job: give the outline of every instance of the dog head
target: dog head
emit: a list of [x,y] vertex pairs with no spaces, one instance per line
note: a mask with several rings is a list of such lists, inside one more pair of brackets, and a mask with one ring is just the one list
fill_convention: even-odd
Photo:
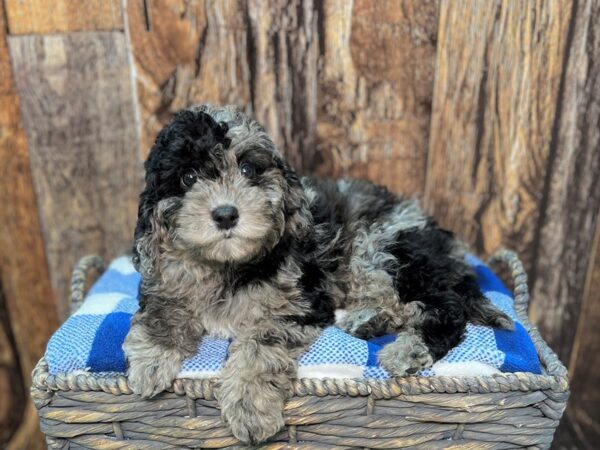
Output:
[[261,125],[234,107],[216,107],[205,105],[182,111],[160,132],[145,164],[146,174],[146,186],[140,197],[138,220],[135,233],[134,262],[142,274],[153,269],[154,261],[161,253],[174,249],[200,261],[215,264],[248,262],[266,255],[286,234],[298,237],[307,230],[310,222],[306,199],[299,178],[285,161]]

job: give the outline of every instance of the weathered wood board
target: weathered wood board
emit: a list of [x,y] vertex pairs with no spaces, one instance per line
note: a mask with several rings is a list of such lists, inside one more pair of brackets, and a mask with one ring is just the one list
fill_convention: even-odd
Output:
[[600,1],[580,1],[574,9],[573,27],[567,50],[568,58],[565,75],[560,122],[557,127],[557,138],[552,168],[548,175],[547,208],[542,226],[535,263],[534,296],[541,300],[534,304],[534,312],[540,328],[556,351],[562,355],[570,370],[572,394],[562,423],[557,433],[556,448],[595,448],[600,438],[600,391],[597,380],[600,368],[600,225],[600,31],[597,25],[600,21]]
[[138,145],[132,88],[124,34],[119,32],[95,32],[63,35],[39,36],[11,36],[9,40],[14,72],[20,75],[16,78],[24,123],[27,131],[31,160],[31,167],[38,203],[52,284],[57,295],[59,316],[64,319],[67,314],[67,301],[70,273],[78,258],[88,253],[97,253],[109,259],[129,250],[137,211],[137,199],[141,186],[142,167],[137,149]]
[[422,195],[424,188],[436,45],[438,1],[361,1],[330,0],[323,2],[322,14],[320,70],[318,80],[317,147],[319,160],[314,168],[320,174],[338,177],[349,176],[368,178],[409,195]]
[[8,26],[10,34],[43,34],[91,30],[110,30],[123,29],[123,17],[121,9],[121,0],[4,0],[4,6],[6,11]]
[[47,340],[58,324],[55,308],[55,298],[51,287],[34,192],[26,136],[22,125],[18,98],[15,91],[5,33],[5,16],[0,8],[0,162],[0,221],[1,225],[0,240],[0,428],[0,447],[10,436],[19,444],[29,443],[29,449],[42,448],[43,439],[35,422],[27,421],[25,417],[31,370],[44,351]]
[[23,379],[17,357],[17,349],[14,343],[14,339],[6,305],[2,289],[0,284],[0,398],[2,398],[0,405],[0,443],[7,442],[21,422],[26,396]]
[[574,15],[567,44],[565,65],[558,102],[559,107],[545,173],[545,187],[540,193],[538,233],[531,247],[533,264],[530,279],[533,301],[531,315],[550,345],[564,361],[569,361],[577,328],[586,277],[588,267],[594,263],[590,258],[600,207],[600,31],[597,25],[600,21],[600,2],[589,0],[578,3],[573,9]]
[[244,27],[244,12],[233,2],[189,3],[181,1],[151,0],[146,2],[146,8],[139,2],[130,2],[127,9],[132,52],[136,69],[136,78],[142,129],[142,157],[146,156],[158,132],[177,110],[195,103],[231,103],[246,105],[250,103],[249,70],[246,60],[246,31]]
[[[570,24],[570,5],[553,2],[521,9],[507,8],[505,3],[496,3],[495,9],[484,6],[482,2],[462,2],[442,5],[438,61],[426,198],[429,208],[450,228],[461,232],[477,250],[486,254],[503,245],[519,250],[528,267],[533,288],[532,316],[562,358],[568,358],[578,313],[576,298],[580,298],[588,259],[584,250],[590,247],[596,215],[600,204],[597,178],[600,155],[597,151],[598,129],[584,124],[597,123],[594,94],[595,82],[584,69],[595,59],[586,36],[586,23]],[[570,26],[582,37],[568,41]],[[459,86],[466,87],[459,98],[454,96]],[[460,45],[460,38],[480,45]],[[588,12],[581,15],[588,20],[592,17]]]
[[528,269],[532,267],[532,243],[539,227],[541,194],[544,188],[545,172],[548,161],[570,15],[569,2],[525,2],[521,8],[512,7],[510,2],[480,0],[468,1],[442,2],[438,36],[437,68],[435,84],[425,198],[428,209],[438,217],[443,225],[458,232],[480,253],[489,254],[502,245],[517,250],[524,259]]
[[129,2],[128,15],[143,128],[142,155],[146,154],[160,128],[176,110],[195,102],[236,103],[255,115],[267,128],[282,151],[297,169],[336,176],[364,176],[410,194],[421,194],[423,187],[435,48],[437,2],[372,2],[300,1],[250,1],[246,4],[231,2],[204,2],[190,3],[150,0],[145,7],[139,2]]
[[[302,149],[307,148],[314,137],[317,41],[315,13],[311,2],[294,1],[288,6],[282,1],[256,2],[198,2],[190,4],[182,1],[151,0],[146,2],[146,7],[133,1],[128,4],[128,14],[133,56],[136,67],[137,85],[142,123],[142,155],[146,155],[157,133],[177,110],[194,103],[237,104],[248,112],[253,112],[271,133],[283,152],[302,166]],[[292,71],[292,64],[305,67],[307,71]],[[298,95],[306,95],[303,101],[298,101]],[[304,13],[299,24],[300,7]],[[307,79],[295,79],[306,74]]]

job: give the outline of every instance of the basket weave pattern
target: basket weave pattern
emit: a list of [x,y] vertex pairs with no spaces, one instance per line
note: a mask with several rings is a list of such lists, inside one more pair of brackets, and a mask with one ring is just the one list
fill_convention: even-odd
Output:
[[[519,447],[548,448],[565,407],[569,392],[566,369],[527,319],[528,293],[526,274],[516,254],[503,249],[490,258],[490,264],[505,263],[511,268],[514,287],[515,307],[519,319],[532,338],[545,374],[511,373],[477,377],[405,377],[387,380],[319,379],[300,379],[294,383],[294,396],[288,400],[285,410],[286,427],[261,449],[310,449],[405,448],[416,449],[461,448],[503,449]],[[221,421],[219,408],[213,392],[217,389],[215,380],[177,379],[171,391],[147,401],[132,393],[124,376],[102,378],[90,373],[50,375],[43,357],[34,370],[31,394],[39,413],[40,423],[50,448],[168,449],[173,448],[243,448]],[[102,270],[104,266],[100,257],[88,256],[80,261],[73,273],[71,303],[73,312],[81,305],[85,291],[85,280],[90,269]]]

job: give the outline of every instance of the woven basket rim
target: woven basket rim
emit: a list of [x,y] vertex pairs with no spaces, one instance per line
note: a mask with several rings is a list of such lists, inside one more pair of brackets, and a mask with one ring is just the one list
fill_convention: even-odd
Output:
[[[545,342],[537,329],[528,321],[527,310],[529,297],[526,276],[523,266],[516,253],[504,249],[497,252],[488,260],[489,265],[500,262],[508,265],[511,269],[514,286],[514,300],[517,317],[532,339],[542,366],[546,373],[540,375],[527,372],[504,373],[484,376],[455,377],[443,376],[424,377],[420,376],[410,376],[384,380],[368,379],[328,379],[302,378],[294,381],[294,396],[372,396],[376,398],[392,398],[401,395],[414,395],[434,393],[478,393],[485,394],[495,392],[547,390],[558,392],[565,392],[569,390],[567,370],[556,355]],[[92,373],[81,372],[50,374],[46,360],[42,357],[33,371],[31,393],[34,402],[39,409],[48,404],[55,391],[101,391],[115,395],[127,395],[132,393],[125,376],[121,375],[102,377]],[[174,381],[171,391],[178,395],[185,395],[194,399],[215,399],[214,392],[218,387],[218,379],[196,379],[182,378]],[[83,288],[87,274],[93,267],[101,272],[104,268],[104,263],[101,258],[92,255],[83,257],[73,272],[71,301],[73,313],[81,304],[85,293]]]

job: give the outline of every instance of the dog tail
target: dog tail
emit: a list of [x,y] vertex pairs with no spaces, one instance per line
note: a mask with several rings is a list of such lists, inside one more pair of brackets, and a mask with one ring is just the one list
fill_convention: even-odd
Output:
[[488,326],[508,330],[514,330],[514,322],[510,317],[498,309],[485,297],[482,295],[479,301],[473,301],[470,310],[470,322],[474,324]]

